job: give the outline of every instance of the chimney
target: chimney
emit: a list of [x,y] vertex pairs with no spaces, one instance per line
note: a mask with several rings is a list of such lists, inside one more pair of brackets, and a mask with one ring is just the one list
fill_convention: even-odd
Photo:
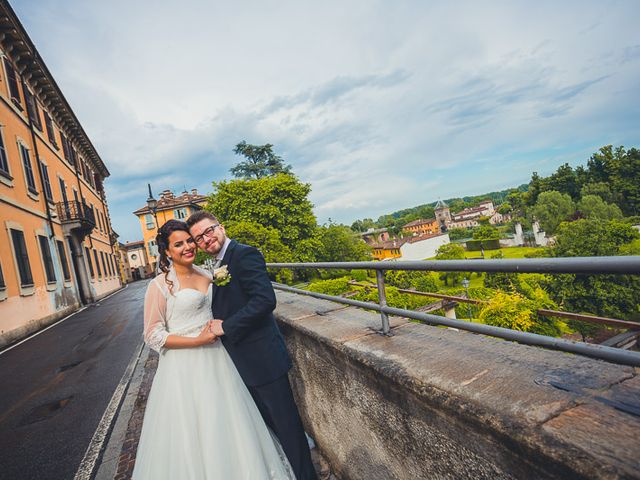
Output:
[[198,192],[196,188],[192,188],[194,189],[191,189],[191,195],[198,195]]

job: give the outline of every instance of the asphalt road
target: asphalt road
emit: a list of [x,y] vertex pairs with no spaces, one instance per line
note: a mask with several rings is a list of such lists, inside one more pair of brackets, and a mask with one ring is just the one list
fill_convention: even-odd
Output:
[[12,349],[0,354],[0,479],[73,479],[79,465],[106,408],[128,364],[142,339],[143,299],[147,281],[130,283],[127,288],[71,317]]

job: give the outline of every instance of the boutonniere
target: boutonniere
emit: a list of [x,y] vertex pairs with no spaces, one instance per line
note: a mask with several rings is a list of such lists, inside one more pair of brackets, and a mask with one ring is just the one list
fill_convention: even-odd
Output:
[[218,286],[224,286],[228,284],[231,280],[231,276],[228,270],[226,265],[220,267],[213,270],[213,274],[212,283]]

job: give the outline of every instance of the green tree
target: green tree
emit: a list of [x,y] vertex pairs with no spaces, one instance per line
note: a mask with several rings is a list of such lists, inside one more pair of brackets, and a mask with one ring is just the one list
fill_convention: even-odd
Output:
[[[272,227],[266,227],[255,222],[247,221],[240,221],[238,222],[229,222],[226,226],[226,230],[229,237],[237,240],[242,243],[254,246],[260,250],[267,263],[290,262],[295,260],[290,248],[283,244],[277,230]],[[269,272],[278,281],[282,283],[290,283],[293,278],[293,273],[289,270],[280,269]]]
[[640,150],[633,148],[626,150],[621,146],[614,150],[611,144],[600,148],[599,152],[593,154],[587,163],[587,172],[590,183],[604,183],[609,185],[612,193],[612,199],[620,208],[625,215],[638,215],[640,211]]
[[[436,253],[436,260],[444,260],[465,259],[465,251],[463,247],[457,244],[449,243],[439,247]],[[441,272],[439,275],[440,280],[444,282],[447,286],[450,282],[452,286],[458,283],[463,276],[463,272]]]
[[622,213],[619,207],[614,204],[607,204],[600,196],[592,195],[584,195],[577,205],[577,208],[585,217],[589,219],[606,221],[614,219],[622,219]]
[[[485,287],[500,290],[507,292],[514,292],[518,291],[519,284],[518,275],[515,273],[499,272],[487,272],[484,276],[483,283]],[[503,259],[504,255],[500,250],[489,257],[492,259]]]
[[537,203],[538,197],[543,191],[542,179],[537,172],[533,172],[526,195],[525,200],[527,206],[533,206]]
[[538,220],[541,226],[548,236],[553,235],[561,222],[568,220],[571,215],[575,212],[575,206],[570,196],[556,191],[547,191],[540,194],[536,203],[533,209],[533,214]]
[[231,173],[237,178],[249,179],[254,178],[258,179],[267,176],[282,173],[291,173],[291,165],[285,165],[282,158],[274,153],[272,144],[258,145],[247,144],[245,140],[236,145],[233,153],[244,156],[246,160],[239,163],[234,167],[230,169]]
[[640,149],[632,148],[625,152],[623,146],[616,149],[613,159],[613,163],[612,188],[615,193],[616,201],[625,215],[640,215]]
[[475,228],[473,232],[473,240],[487,240],[496,239],[500,238],[499,232],[497,228],[489,224],[484,224],[486,225],[481,225]]
[[354,233],[349,227],[342,225],[330,224],[325,226],[319,227],[318,235],[321,245],[316,257],[317,261],[328,262],[365,261],[371,259],[370,254],[372,248],[354,234]]
[[376,228],[376,224],[372,219],[368,218],[366,218],[362,220],[357,220],[352,223],[351,228],[353,231],[360,232],[364,232],[372,228]]
[[500,291],[483,307],[480,313],[480,320],[486,324],[509,329],[557,337],[561,335],[561,329],[558,321],[537,315],[537,309],[550,308],[553,304],[541,289],[533,300],[518,293],[508,293]]
[[[550,290],[552,297],[568,311],[581,312],[597,315],[632,320],[639,317],[640,309],[640,277],[633,275],[565,275],[554,275],[550,282]],[[592,256],[607,256],[618,255],[625,252],[625,247],[640,238],[640,234],[631,225],[615,220],[605,222],[594,220],[582,219],[569,223],[563,223],[558,229],[555,246],[550,250],[555,257]],[[580,331],[580,324],[572,323]]]
[[585,219],[581,219],[574,222],[564,223],[558,228],[555,245],[552,249],[553,255],[557,257],[592,256],[607,256],[618,255],[621,247],[640,237],[640,233],[631,226],[620,221],[614,220],[607,222]]
[[569,195],[574,200],[579,197],[580,189],[576,173],[571,166],[565,163],[558,168],[555,173],[543,180],[544,190],[547,191],[557,191],[561,193]]
[[257,224],[276,231],[282,244],[288,248],[296,261],[313,261],[315,253],[320,246],[317,236],[317,225],[308,196],[310,192],[310,185],[301,182],[292,174],[278,174],[257,179],[239,179],[228,181],[214,182],[214,193],[209,197],[206,209],[216,215],[225,225],[237,222],[247,222]]
[[450,240],[457,240],[469,238],[472,234],[472,233],[469,229],[465,228],[452,228],[446,231],[449,235]]
[[350,278],[345,276],[339,278],[315,281],[306,288],[309,290],[318,293],[335,296],[339,296],[354,289],[349,283]]
[[507,202],[503,202],[497,209],[498,213],[504,215],[512,213],[513,209],[512,205]]
[[583,198],[589,195],[596,195],[601,198],[604,202],[608,203],[612,203],[613,199],[613,195],[611,189],[607,183],[603,182],[592,182],[584,185],[581,190],[581,197]]
[[388,284],[403,289],[413,289],[424,292],[437,292],[438,288],[435,276],[432,272],[417,271],[389,270],[385,272],[385,279]]

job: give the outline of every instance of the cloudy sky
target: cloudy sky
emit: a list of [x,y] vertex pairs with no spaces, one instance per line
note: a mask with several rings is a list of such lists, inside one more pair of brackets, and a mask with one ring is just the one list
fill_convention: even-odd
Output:
[[476,194],[526,183],[534,170],[547,175],[563,163],[581,164],[602,145],[640,146],[640,55],[640,1],[347,1],[311,1],[117,0],[14,0],[10,1],[110,171],[106,184],[113,224],[122,241],[141,239],[140,226],[131,212],[145,204],[148,182],[156,192],[169,188],[177,192],[193,188],[210,193],[212,182],[231,178],[228,170],[241,159],[231,152],[237,142],[271,143],[302,180],[312,184],[312,199],[320,224],[330,219],[345,223],[444,198]]

